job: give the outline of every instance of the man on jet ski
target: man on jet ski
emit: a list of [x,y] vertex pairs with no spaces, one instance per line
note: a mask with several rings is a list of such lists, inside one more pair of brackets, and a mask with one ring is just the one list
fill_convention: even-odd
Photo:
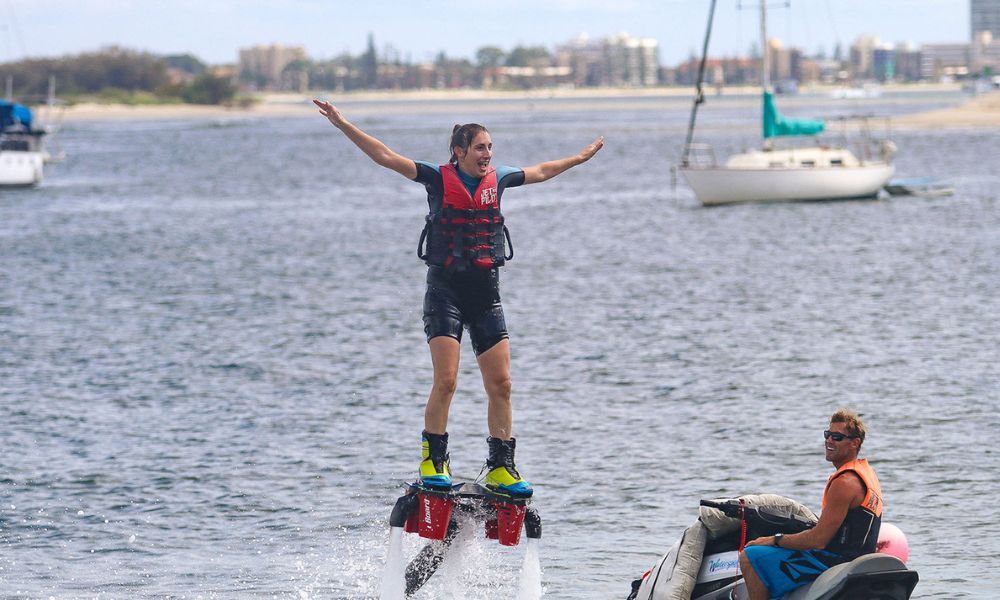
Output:
[[826,569],[876,550],[883,505],[880,484],[868,461],[857,457],[866,435],[865,426],[857,414],[847,409],[841,409],[832,415],[828,431],[824,431],[826,459],[837,469],[829,478],[823,496],[821,517],[814,528],[794,534],[761,537],[749,542],[739,558],[750,600],[763,600],[780,598],[785,594],[816,579]]

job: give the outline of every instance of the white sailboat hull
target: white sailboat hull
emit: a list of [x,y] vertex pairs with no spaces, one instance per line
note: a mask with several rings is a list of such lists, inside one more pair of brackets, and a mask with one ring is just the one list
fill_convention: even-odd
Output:
[[[694,104],[682,162],[676,169],[683,175],[701,204],[706,206],[753,202],[832,200],[875,197],[895,173],[892,161],[896,151],[896,145],[885,138],[874,145],[866,123],[862,129],[862,139],[854,144],[861,152],[861,159],[845,147],[827,144],[816,138],[815,145],[794,145],[782,148],[786,139],[806,140],[806,136],[816,136],[824,131],[824,123],[815,119],[790,118],[782,116],[775,105],[770,90],[770,41],[767,34],[767,3],[763,0],[759,6],[762,55],[760,62],[763,113],[762,126],[763,148],[731,155],[722,166],[716,162],[715,154],[710,145],[692,143],[697,106],[705,100],[702,91],[703,75],[707,56],[703,56],[696,87],[697,95]],[[704,45],[707,51],[713,16],[711,12]]]
[[35,151],[2,150],[0,154],[0,187],[20,187],[36,185],[42,181],[44,160],[42,151]]
[[857,166],[732,168],[726,166],[704,167],[678,167],[680,171],[703,206],[750,202],[830,200],[875,197],[892,176],[895,170],[892,164],[879,162]]

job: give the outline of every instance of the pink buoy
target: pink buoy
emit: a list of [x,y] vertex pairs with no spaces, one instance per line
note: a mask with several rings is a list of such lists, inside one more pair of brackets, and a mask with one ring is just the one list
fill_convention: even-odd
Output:
[[883,522],[880,527],[876,550],[877,552],[889,554],[898,558],[905,563],[908,559],[909,548],[906,537],[900,529],[894,525]]

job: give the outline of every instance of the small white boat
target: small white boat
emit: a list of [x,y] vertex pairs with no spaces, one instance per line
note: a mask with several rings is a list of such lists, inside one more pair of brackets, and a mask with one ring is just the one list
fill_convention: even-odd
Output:
[[932,177],[919,177],[915,178],[906,178],[889,180],[884,189],[892,196],[907,196],[930,197],[949,196],[954,194],[954,186],[948,181]]
[[[703,206],[709,206],[745,202],[824,200],[874,198],[893,174],[894,167],[885,160],[861,161],[849,150],[837,147],[813,146],[798,148],[753,150],[731,156],[724,165],[691,166],[679,169]],[[887,146],[884,151],[888,154],[893,150]]]
[[43,175],[43,167],[45,160],[45,153],[42,147],[42,140],[45,134],[44,130],[33,128],[33,117],[31,111],[25,106],[6,101],[0,99],[0,187],[28,187],[41,183]]
[[829,97],[833,99],[868,99],[881,97],[882,93],[881,89],[878,85],[870,84],[866,84],[861,86],[838,88],[830,92]]
[[856,155],[847,148],[817,143],[805,147],[777,148],[775,140],[819,135],[825,128],[825,123],[819,120],[786,118],[778,112],[770,87],[768,70],[769,56],[766,27],[766,2],[760,4],[761,37],[764,50],[761,60],[763,143],[762,149],[735,154],[719,165],[710,146],[692,143],[698,105],[705,101],[701,88],[712,18],[710,14],[696,96],[681,164],[677,167],[701,204],[706,206],[738,203],[801,200],[836,200],[876,197],[894,173],[893,159],[897,147],[888,139],[876,142],[871,138],[867,124],[862,128],[861,155]]

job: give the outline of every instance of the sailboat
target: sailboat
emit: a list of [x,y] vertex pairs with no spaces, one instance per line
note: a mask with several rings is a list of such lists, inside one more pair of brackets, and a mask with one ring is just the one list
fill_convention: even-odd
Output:
[[32,111],[26,106],[5,100],[0,100],[0,187],[28,187],[41,183],[46,152],[42,149],[42,139],[46,132],[42,129],[34,127]]
[[776,148],[775,139],[818,135],[826,129],[823,121],[783,117],[777,109],[770,84],[766,2],[760,4],[760,25],[762,44],[761,70],[763,119],[763,144],[761,148],[732,155],[720,166],[710,145],[692,143],[698,105],[704,102],[702,86],[715,5],[712,1],[696,88],[696,95],[681,163],[677,168],[694,192],[700,203],[705,206],[750,202],[853,199],[875,197],[892,176],[895,169],[892,163],[896,148],[892,141],[882,140],[874,149],[866,126],[863,131],[866,137],[861,158],[845,147],[818,144],[781,148]]

